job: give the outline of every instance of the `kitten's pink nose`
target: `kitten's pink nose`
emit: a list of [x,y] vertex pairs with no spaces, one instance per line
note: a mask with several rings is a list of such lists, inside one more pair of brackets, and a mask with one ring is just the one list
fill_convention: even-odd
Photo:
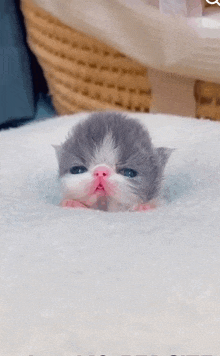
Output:
[[97,166],[94,172],[94,176],[102,178],[108,178],[110,175],[110,169],[106,168],[108,167],[103,166],[99,166],[98,168]]

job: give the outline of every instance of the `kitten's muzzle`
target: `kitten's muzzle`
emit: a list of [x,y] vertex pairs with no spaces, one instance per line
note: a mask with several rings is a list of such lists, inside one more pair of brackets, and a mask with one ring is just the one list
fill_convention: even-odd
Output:
[[93,175],[95,179],[95,185],[96,187],[95,192],[105,192],[106,187],[106,183],[111,174],[111,172],[109,168],[101,165],[101,166],[96,167],[93,173]]

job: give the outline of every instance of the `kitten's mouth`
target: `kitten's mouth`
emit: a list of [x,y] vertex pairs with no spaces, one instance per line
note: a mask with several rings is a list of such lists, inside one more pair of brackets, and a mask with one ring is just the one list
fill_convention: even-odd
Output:
[[100,183],[99,183],[95,190],[95,193],[99,192],[98,193],[106,194],[106,192],[104,186]]

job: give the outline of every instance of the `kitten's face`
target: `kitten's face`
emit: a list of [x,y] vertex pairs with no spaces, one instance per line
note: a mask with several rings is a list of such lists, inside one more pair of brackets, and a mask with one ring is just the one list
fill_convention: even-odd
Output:
[[89,118],[76,126],[64,144],[56,149],[59,163],[59,167],[63,196],[64,199],[70,199],[79,201],[92,208],[113,211],[119,211],[130,210],[138,204],[147,202],[156,197],[159,191],[163,170],[166,162],[170,154],[167,149],[161,148],[157,150],[153,148],[148,132],[135,119],[127,119],[123,115],[115,113],[97,113],[91,115]]
[[96,209],[102,207],[106,210],[126,210],[134,204],[139,202],[141,200],[136,193],[134,187],[135,185],[134,180],[138,180],[141,178],[136,178],[136,171],[129,167],[124,169],[118,165],[118,159],[119,155],[111,135],[107,135],[100,146],[94,149],[92,157],[86,162],[80,159],[73,160],[69,171],[61,177],[62,188],[64,199],[71,199],[80,201],[88,206]]

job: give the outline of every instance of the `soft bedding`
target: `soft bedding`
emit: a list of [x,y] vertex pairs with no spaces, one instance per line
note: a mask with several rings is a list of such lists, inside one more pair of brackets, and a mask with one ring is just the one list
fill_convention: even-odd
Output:
[[220,123],[172,116],[146,114],[131,115],[146,124],[155,145],[175,148],[166,167],[160,205],[152,211],[110,213],[92,210],[63,209],[59,205],[60,197],[55,152],[52,146],[63,142],[69,129],[88,114],[80,114],[69,117],[55,118],[0,132],[0,187],[1,191],[0,250],[1,281],[0,288],[0,342],[2,355],[13,356],[133,355],[220,355],[220,280],[219,276],[220,260]]

